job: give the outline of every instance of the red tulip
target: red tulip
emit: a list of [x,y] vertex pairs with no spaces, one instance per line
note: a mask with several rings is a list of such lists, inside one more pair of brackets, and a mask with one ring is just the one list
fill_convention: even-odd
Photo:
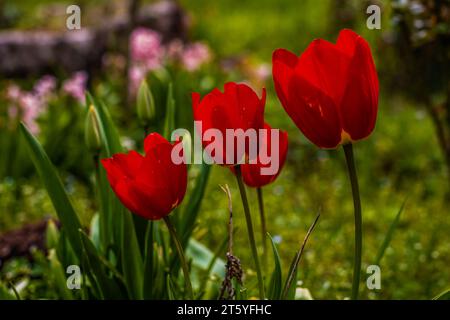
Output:
[[299,57],[288,51],[283,49],[276,50],[273,55],[273,76],[277,93],[283,107],[298,127],[308,139],[321,148],[335,148],[342,144],[359,140],[365,138],[373,131],[377,117],[379,87],[376,70],[368,43],[360,36],[350,30],[342,30],[336,44],[319,39],[312,42],[303,54]]
[[[230,82],[225,84],[223,93],[216,88],[202,99],[198,93],[192,93],[193,110],[194,120],[201,121],[201,126],[202,142],[205,149],[216,140],[204,134],[207,132],[211,133],[214,129],[222,135],[223,141],[220,148],[211,148],[209,155],[216,163],[221,164],[235,165],[241,161],[245,155],[249,154],[249,147],[248,140],[242,140],[243,136],[241,131],[235,131],[241,129],[245,132],[249,129],[254,129],[256,134],[258,130],[263,128],[264,124],[263,118],[266,94],[263,88],[261,100],[251,88],[244,84],[238,84]],[[226,140],[227,129],[235,130],[234,149]],[[244,146],[242,146],[242,141],[246,141]],[[239,151],[239,145],[244,149]]]
[[169,214],[172,210],[180,204],[185,194],[187,186],[187,171],[185,163],[177,164],[173,163],[171,157],[172,150],[176,144],[171,144],[157,133],[152,133],[146,137],[144,142],[145,156],[131,150],[128,154],[115,154],[112,158],[102,159],[102,163],[107,173],[107,177],[112,188],[117,196],[125,206],[134,213],[150,220],[157,220],[162,218]]
[[[284,131],[279,131],[278,144],[278,154],[274,156],[271,152],[272,145],[271,130],[273,130],[266,122],[263,128],[267,130],[265,133],[263,140],[266,146],[263,148],[260,147],[261,156],[257,157],[257,162],[253,164],[242,164],[241,169],[243,180],[246,185],[250,187],[262,187],[271,183],[277,178],[286,160],[288,148],[288,134]],[[261,170],[264,168],[269,168],[273,163],[275,156],[278,156],[278,165],[273,174],[266,174]],[[264,156],[271,158],[271,163],[267,163],[267,161],[262,161]],[[235,173],[234,167],[231,167],[232,172]]]

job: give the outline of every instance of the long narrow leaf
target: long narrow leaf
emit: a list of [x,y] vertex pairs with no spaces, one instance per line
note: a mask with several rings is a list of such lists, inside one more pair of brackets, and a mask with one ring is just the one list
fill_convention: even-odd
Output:
[[53,165],[41,145],[29,131],[24,124],[20,124],[20,129],[25,140],[31,158],[52,202],[57,214],[68,237],[71,245],[79,260],[80,259],[82,250],[81,242],[77,232],[81,227],[81,225],[73,207],[64,189],[64,187]]
[[80,230],[80,238],[82,242],[86,258],[89,266],[89,270],[87,270],[96,281],[102,294],[103,298],[110,299],[119,299],[124,297],[121,292],[119,287],[113,278],[109,277],[107,273],[108,268],[102,261],[99,257],[99,255],[94,245],[89,238],[84,232]]
[[144,257],[144,264],[143,287],[143,299],[149,299],[153,298],[154,287],[155,271],[154,265],[156,258],[155,260],[154,241],[154,222],[150,222],[147,226],[146,240],[145,244]]
[[72,300],[73,296],[71,290],[67,287],[65,271],[62,266],[57,257],[54,249],[51,249],[48,256],[49,257],[50,273],[54,285],[61,298],[65,300]]
[[433,300],[450,300],[450,288],[448,289],[434,297]]
[[125,279],[130,295],[133,299],[142,299],[143,295],[143,262],[139,246],[134,229],[133,220],[131,214],[127,212],[124,212],[123,219],[123,229],[121,249],[122,253],[122,267]]
[[276,245],[273,240],[273,239],[270,234],[267,234],[271,242],[272,246],[273,253],[274,259],[274,270],[271,277],[269,287],[268,294],[268,298],[271,300],[277,300],[281,298],[282,284],[282,275],[281,262],[279,254]]
[[291,264],[290,268],[282,294],[282,298],[287,299],[292,299],[295,295],[295,291],[298,267],[300,261],[305,247],[307,242],[317,223],[320,217],[320,210],[313,223],[310,227],[307,232],[300,248],[297,252]]
[[196,179],[196,183],[194,189],[190,195],[189,202],[184,211],[182,217],[182,223],[180,223],[181,231],[181,243],[185,248],[191,236],[194,229],[197,218],[205,192],[208,180],[210,174],[211,166],[204,163],[201,166],[201,170],[199,175]]
[[376,261],[375,265],[379,265],[385,253],[385,252],[391,241],[394,233],[397,227],[400,220],[400,217],[403,211],[406,204],[407,199],[405,199],[395,217],[391,224],[382,244],[377,255]]
[[166,110],[163,136],[168,140],[170,140],[171,133],[175,130],[175,112],[176,102],[173,95],[173,84],[169,83],[167,96],[166,105]]

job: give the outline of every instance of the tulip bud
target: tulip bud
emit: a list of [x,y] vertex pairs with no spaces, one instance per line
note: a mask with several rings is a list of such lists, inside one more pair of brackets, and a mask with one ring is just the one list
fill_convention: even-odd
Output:
[[85,142],[87,147],[89,151],[95,154],[99,153],[102,146],[102,143],[98,118],[98,115],[93,105],[92,104],[89,108],[86,118],[85,125]]
[[137,99],[137,113],[139,119],[145,127],[149,126],[153,120],[155,116],[155,105],[153,96],[151,91],[146,81],[144,79],[140,85],[138,92]]
[[59,237],[59,231],[57,227],[52,219],[49,219],[47,223],[46,236],[46,245],[47,249],[57,248]]

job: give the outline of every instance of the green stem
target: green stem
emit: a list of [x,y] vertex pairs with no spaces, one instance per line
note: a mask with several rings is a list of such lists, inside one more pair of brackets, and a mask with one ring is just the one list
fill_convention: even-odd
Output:
[[186,292],[188,293],[189,298],[193,300],[194,298],[193,291],[190,279],[188,267],[185,257],[183,249],[177,235],[174,227],[170,220],[169,216],[165,216],[163,219],[169,231],[176,248],[179,257],[183,272],[184,275]]
[[264,206],[263,196],[263,192],[261,187],[257,187],[257,193],[259,209],[261,226],[261,233],[263,248],[263,265],[266,270],[267,267],[267,231],[265,215]]
[[259,290],[260,298],[265,299],[264,287],[263,278],[259,261],[256,245],[254,234],[252,221],[249,208],[245,187],[243,183],[241,169],[238,164],[235,168],[236,176],[239,188],[244,209],[248,233],[251,249],[256,270],[258,279]]
[[353,301],[358,299],[359,286],[361,268],[362,246],[362,222],[361,205],[359,189],[358,182],[354,160],[353,149],[352,144],[347,144],[343,146],[345,154],[348,170],[350,180],[351,184],[354,208],[355,224],[355,245],[354,268],[353,275],[352,292],[351,297]]

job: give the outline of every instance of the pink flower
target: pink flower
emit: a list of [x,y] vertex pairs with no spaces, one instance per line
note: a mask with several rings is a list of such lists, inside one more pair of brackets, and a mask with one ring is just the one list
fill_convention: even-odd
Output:
[[129,70],[129,81],[130,81],[129,85],[129,89],[131,93],[136,94],[141,82],[145,78],[147,71],[145,68],[140,65],[133,65]]
[[162,45],[160,35],[156,32],[150,29],[140,27],[136,29],[132,32],[130,41],[131,57],[133,61],[143,63],[149,70],[153,70],[161,67],[162,62],[164,55],[164,49]]
[[207,62],[211,60],[211,55],[209,47],[203,43],[198,42],[186,46],[183,53],[182,52],[181,60],[186,70],[190,71],[194,71],[200,68],[200,66]]
[[36,95],[44,99],[46,98],[55,90],[56,86],[56,80],[54,76],[48,75],[46,75],[41,78],[38,81],[34,86],[33,90]]
[[37,119],[46,106],[46,101],[40,98],[32,92],[24,92],[19,98],[18,103],[22,111],[22,119],[29,129],[33,134],[38,134],[40,130],[37,123]]
[[257,66],[254,72],[255,74],[255,76],[259,81],[264,82],[270,77],[271,77],[271,66],[267,64],[259,64],[261,65]]
[[18,100],[21,94],[21,90],[17,85],[13,84],[12,84],[8,86],[6,90],[6,96],[9,100],[14,101]]
[[184,46],[183,42],[179,39],[174,39],[176,40],[171,41],[167,47],[167,56],[172,60],[176,60],[174,61],[180,60],[184,50]]
[[80,71],[75,73],[72,77],[68,79],[63,82],[63,91],[67,94],[75,99],[81,103],[83,103],[88,76],[87,72],[83,71]]
[[56,80],[53,76],[47,75],[37,81],[34,86],[32,91],[24,91],[14,84],[9,85],[6,91],[6,96],[11,103],[11,104],[8,108],[8,116],[11,118],[16,118],[20,115],[21,119],[33,134],[38,134],[40,130],[37,121],[38,117],[45,111],[48,104],[48,101],[52,93],[56,87]]

